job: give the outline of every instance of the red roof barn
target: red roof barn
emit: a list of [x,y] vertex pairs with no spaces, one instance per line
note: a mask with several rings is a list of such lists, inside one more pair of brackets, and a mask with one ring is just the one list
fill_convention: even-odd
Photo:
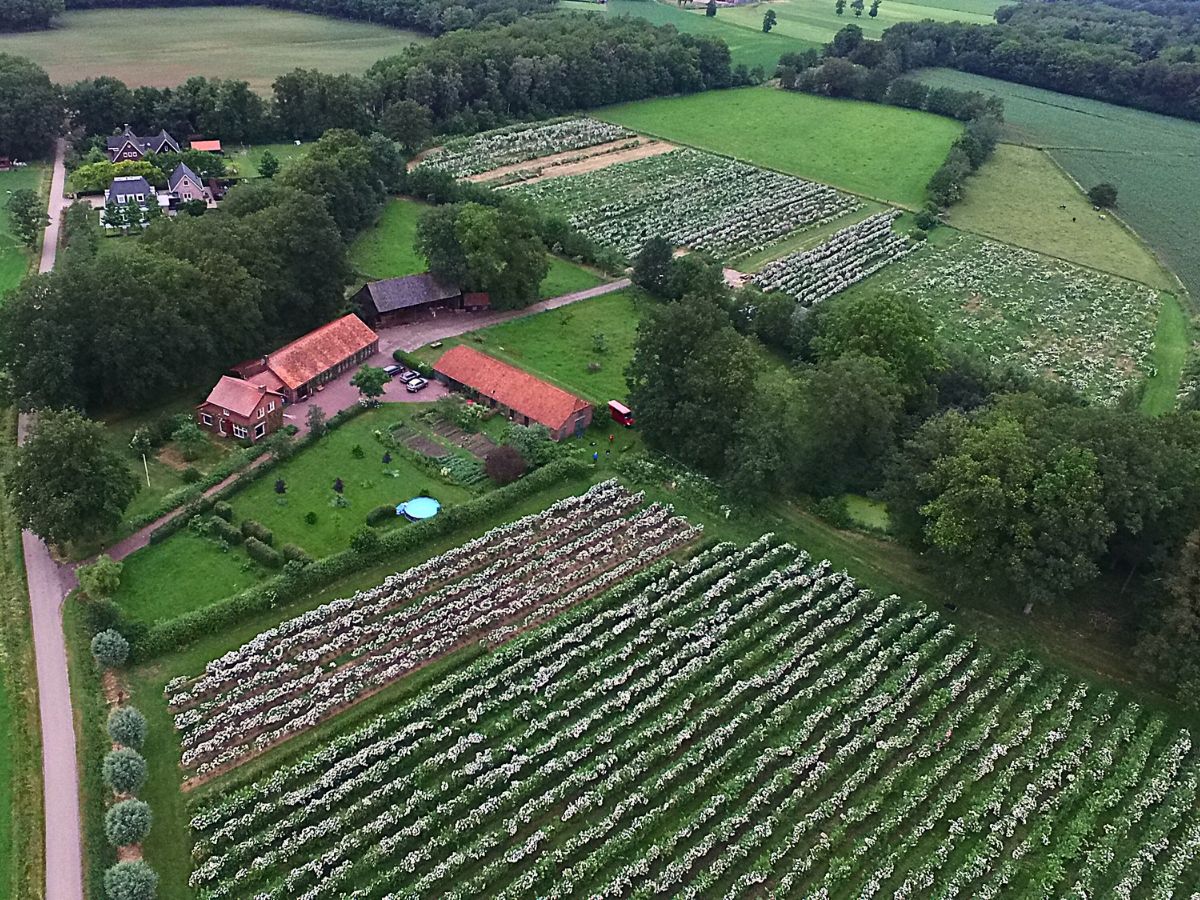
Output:
[[352,313],[317,329],[258,360],[240,364],[233,369],[246,380],[279,390],[291,403],[307,398],[314,389],[366,360],[378,351],[379,336]]
[[282,424],[284,397],[279,393],[237,378],[222,376],[205,401],[197,407],[197,420],[201,427],[223,437],[231,437],[255,442],[269,435]]
[[553,439],[560,440],[572,434],[581,435],[592,421],[592,405],[587,401],[515,367],[461,344],[450,349],[434,364],[434,371],[439,380],[508,413],[510,418],[524,425],[541,424],[548,428]]

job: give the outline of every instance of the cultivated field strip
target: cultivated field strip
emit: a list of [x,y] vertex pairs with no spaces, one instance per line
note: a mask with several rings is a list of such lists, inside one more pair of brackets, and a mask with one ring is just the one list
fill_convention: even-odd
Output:
[[815,227],[861,208],[860,202],[825,185],[765,170],[701,151],[682,149],[662,155],[624,162],[594,171],[512,187],[513,191],[542,208],[565,214],[573,225],[597,243],[607,246],[628,257],[636,254],[650,237],[663,236],[674,245],[709,252],[721,258],[761,249],[798,230]]
[[914,245],[907,237],[893,230],[892,223],[899,213],[894,210],[873,215],[835,233],[816,247],[788,255],[769,263],[753,276],[752,281],[766,291],[780,291],[792,296],[804,306],[814,305],[848,288],[911,252]]
[[183,768],[202,778],[234,765],[314,725],[421,666],[470,641],[499,642],[616,583],[693,540],[700,531],[659,503],[642,508],[643,497],[610,480],[537,514],[499,528],[408,571],[393,576],[375,588],[326,605],[264,632],[237,650],[209,663],[201,677],[174,679],[165,690],[181,739]]
[[591,118],[582,117],[536,125],[518,125],[485,132],[448,142],[425,157],[420,166],[444,171],[458,178],[466,177],[566,151],[582,149],[627,139],[635,139],[637,135],[627,129]]
[[924,609],[862,591],[845,575],[768,535],[746,548],[720,544],[678,567],[664,562],[455,671],[411,700],[312,750],[298,761],[196,808],[193,885],[203,898],[443,897],[460,898],[839,896],[954,897],[1048,895],[1173,897],[1200,878],[1196,758],[1188,734],[1020,656],[994,659]]

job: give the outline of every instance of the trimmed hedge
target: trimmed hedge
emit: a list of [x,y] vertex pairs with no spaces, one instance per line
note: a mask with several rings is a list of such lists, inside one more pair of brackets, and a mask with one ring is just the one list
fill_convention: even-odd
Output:
[[254,538],[266,545],[273,545],[274,541],[274,536],[272,531],[268,527],[257,521],[252,519],[246,519],[241,524],[240,529],[243,536],[247,538]]
[[370,526],[377,526],[386,522],[397,518],[397,514],[394,506],[386,505],[382,505],[371,510],[366,517],[366,523]]
[[245,541],[245,549],[250,557],[261,564],[274,569],[282,568],[285,561],[283,554],[275,549],[265,542],[254,536],[248,536]]
[[285,543],[278,550],[286,560],[306,564],[312,561],[310,556],[303,548],[296,544],[292,543]]
[[234,515],[233,507],[228,503],[223,501],[218,501],[213,504],[213,513],[223,519],[227,522],[232,523]]
[[210,537],[222,540],[232,545],[243,543],[243,533],[219,516],[213,514],[207,521],[206,530]]
[[233,596],[169,620],[152,625],[136,637],[132,652],[133,660],[140,662],[180,649],[202,636],[221,631],[247,618],[325,587],[340,579],[366,568],[388,557],[409,551],[432,539],[480,522],[557,483],[589,473],[592,468],[581,459],[565,458],[556,461],[503,488],[495,490],[467,503],[445,509],[435,518],[383,533],[377,549],[369,553],[348,549],[302,566],[289,566],[278,576]]
[[395,349],[392,354],[394,361],[421,374],[425,378],[432,378],[434,374],[432,366],[414,355],[402,349]]

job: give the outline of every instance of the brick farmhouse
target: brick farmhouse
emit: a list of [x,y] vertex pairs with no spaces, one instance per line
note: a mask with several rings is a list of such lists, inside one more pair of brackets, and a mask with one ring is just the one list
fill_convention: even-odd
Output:
[[351,368],[359,365],[379,351],[379,337],[357,315],[349,314],[319,328],[260,359],[246,362],[234,367],[234,371],[245,380],[269,390],[279,392],[290,404],[305,399],[327,382],[332,380]]
[[572,435],[581,436],[592,421],[593,409],[590,402],[463,344],[449,349],[434,365],[435,377],[443,383],[507,415],[511,420],[523,425],[541,424],[549,430],[551,438],[557,441]]
[[204,402],[197,407],[197,421],[200,426],[218,436],[257,442],[279,428],[282,424],[284,399],[282,394],[237,378],[223,375]]

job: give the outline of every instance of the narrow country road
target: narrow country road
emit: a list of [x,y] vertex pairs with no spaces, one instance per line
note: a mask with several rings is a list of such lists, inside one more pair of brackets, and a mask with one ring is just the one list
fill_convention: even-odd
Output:
[[38,269],[39,273],[47,272],[54,268],[59,240],[62,215],[69,202],[65,197],[65,154],[66,144],[65,139],[59,138],[56,145],[55,159],[52,174],[47,214],[48,222],[44,232],[42,250]]
[[[22,540],[31,609],[32,634],[34,643],[42,741],[43,790],[45,815],[46,897],[52,900],[83,900],[82,873],[82,848],[76,743],[62,615],[63,601],[74,585],[74,571],[53,561],[45,543],[30,531],[23,531]],[[30,418],[22,413],[18,430],[18,441],[23,442]]]

